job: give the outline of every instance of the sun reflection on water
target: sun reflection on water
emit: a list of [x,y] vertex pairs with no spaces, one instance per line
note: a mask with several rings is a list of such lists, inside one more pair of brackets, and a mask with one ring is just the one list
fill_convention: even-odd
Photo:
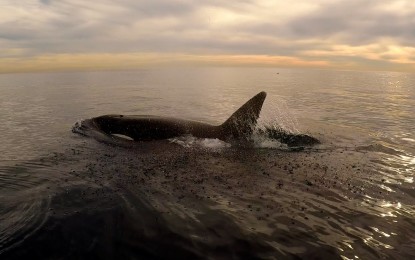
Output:
[[373,230],[382,235],[385,237],[389,237],[392,235],[385,233],[387,232],[384,232],[375,227],[371,227]]
[[413,183],[414,182],[414,178],[412,177],[408,177],[404,178],[404,181],[408,183]]
[[384,247],[386,249],[393,249],[395,248],[387,244],[381,242],[375,239],[371,236],[369,236],[363,239],[364,243],[368,245],[368,246],[377,247]]

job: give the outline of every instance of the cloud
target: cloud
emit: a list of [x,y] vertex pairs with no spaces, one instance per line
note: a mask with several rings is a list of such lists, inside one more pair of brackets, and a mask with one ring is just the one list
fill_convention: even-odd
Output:
[[0,5],[0,44],[2,48],[0,59],[12,58],[27,59],[51,55],[93,55],[104,54],[123,55],[129,53],[157,53],[161,55],[176,54],[201,56],[222,55],[248,55],[270,57],[287,57],[315,64],[331,64],[341,66],[340,61],[352,60],[356,63],[369,64],[373,67],[373,63],[380,62],[407,64],[413,63],[415,59],[412,47],[415,40],[415,2],[410,0],[319,0],[313,1],[299,0],[294,2],[267,0],[224,1],[214,0],[201,1],[183,0],[156,0],[148,1],[126,0],[113,1],[107,0],[92,2],[77,0],[22,0],[18,1],[4,0]]
[[415,2],[411,1],[350,0],[348,1],[338,1],[323,6],[317,11],[304,16],[299,19],[291,21],[289,25],[292,33],[292,37],[298,38],[311,37],[322,37],[345,43],[357,45],[376,42],[381,39],[388,38],[393,39],[404,44],[415,40]]

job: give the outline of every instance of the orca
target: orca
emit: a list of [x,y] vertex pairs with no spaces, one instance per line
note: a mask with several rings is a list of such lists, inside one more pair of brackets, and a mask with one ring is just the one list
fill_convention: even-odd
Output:
[[125,136],[135,141],[147,141],[167,139],[185,135],[190,135],[200,138],[216,138],[224,141],[239,140],[249,140],[254,130],[266,96],[266,92],[260,92],[249,100],[235,112],[221,125],[213,125],[201,122],[160,116],[140,115],[104,115],[84,120],[74,126],[72,130],[74,132],[95,137],[96,139],[107,140],[112,140],[117,139],[117,135]]

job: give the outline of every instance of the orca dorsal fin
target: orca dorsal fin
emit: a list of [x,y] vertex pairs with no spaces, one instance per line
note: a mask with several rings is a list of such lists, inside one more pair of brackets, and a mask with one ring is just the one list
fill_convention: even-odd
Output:
[[248,139],[251,135],[255,127],[265,99],[267,94],[263,91],[256,95],[248,101],[243,105],[235,112],[220,126],[225,134],[229,137],[237,139]]

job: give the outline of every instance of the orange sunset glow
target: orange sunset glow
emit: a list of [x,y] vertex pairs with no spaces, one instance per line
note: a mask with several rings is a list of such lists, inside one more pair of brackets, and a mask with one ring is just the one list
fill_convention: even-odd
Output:
[[415,27],[415,1],[328,1],[324,0],[287,2],[266,0],[225,3],[214,1],[157,0],[153,1],[102,1],[98,2],[41,0],[37,1],[13,1],[5,0],[0,5],[0,73],[35,71],[126,69],[161,66],[253,66],[298,67],[329,69],[410,71],[415,67],[415,34],[411,33]]

